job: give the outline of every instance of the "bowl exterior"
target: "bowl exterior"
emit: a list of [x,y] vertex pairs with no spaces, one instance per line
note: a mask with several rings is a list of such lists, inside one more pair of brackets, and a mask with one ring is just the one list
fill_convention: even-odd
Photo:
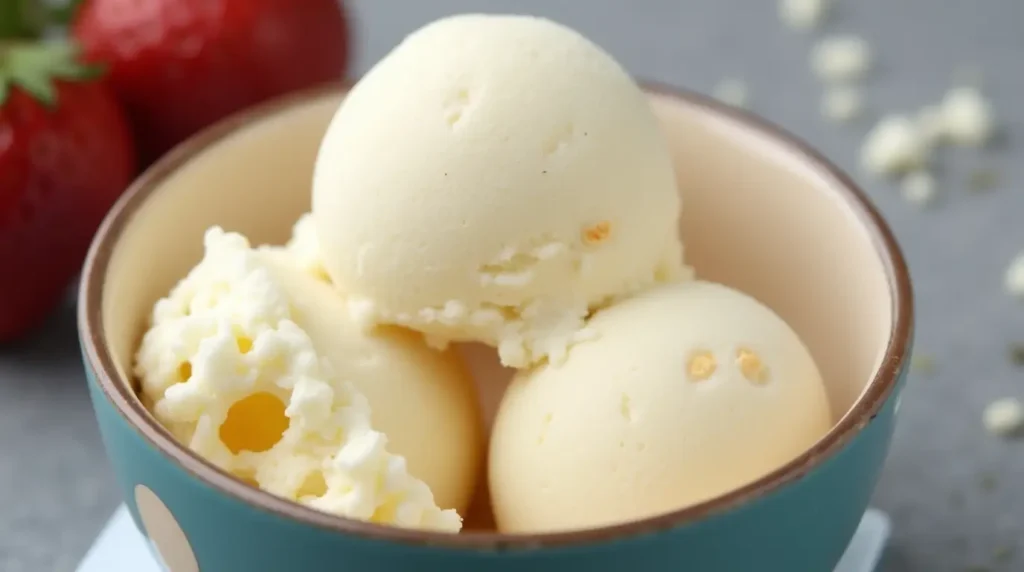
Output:
[[86,358],[86,370],[92,401],[102,437],[125,501],[134,521],[171,572],[262,572],[342,570],[478,572],[505,571],[562,572],[568,565],[595,572],[686,570],[736,572],[764,571],[829,572],[841,557],[866,508],[889,448],[901,391],[906,377],[905,363],[901,365],[897,386],[879,412],[836,453],[795,481],[741,505],[674,528],[605,543],[511,550],[452,548],[385,541],[346,534],[305,524],[251,505],[206,484],[153,445],[119,413],[96,382],[96,374]]

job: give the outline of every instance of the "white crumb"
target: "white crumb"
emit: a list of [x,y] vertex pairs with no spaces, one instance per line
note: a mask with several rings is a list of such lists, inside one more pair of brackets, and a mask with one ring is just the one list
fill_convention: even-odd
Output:
[[821,112],[826,119],[839,123],[845,123],[859,116],[863,109],[863,98],[860,89],[852,86],[836,86],[827,88],[823,96]]
[[1007,269],[1005,279],[1005,288],[1010,295],[1020,299],[1024,301],[1024,252],[1021,252],[1010,264]]
[[920,207],[924,207],[932,204],[937,196],[934,177],[928,172],[923,170],[914,172],[909,174],[903,179],[901,187],[902,194],[905,200],[915,206]]
[[955,87],[948,92],[941,103],[942,126],[945,138],[957,145],[979,147],[985,145],[992,136],[995,125],[991,106],[978,89],[971,87]]
[[1024,406],[1019,399],[1012,398],[1002,398],[992,402],[984,409],[983,420],[986,430],[991,434],[1002,437],[1010,437],[1019,433],[1024,427]]
[[798,30],[807,30],[817,27],[827,12],[829,0],[780,0],[779,7],[780,18],[790,28]]
[[928,163],[931,148],[919,132],[914,122],[905,116],[899,115],[889,115],[880,120],[866,137],[861,150],[861,164],[869,174],[891,176],[911,171]]
[[871,51],[866,41],[859,36],[847,35],[840,35],[826,38],[822,40],[813,48],[811,56],[811,66],[816,75],[824,81],[832,83],[858,80],[866,74],[871,64]]
[[742,79],[736,78],[728,78],[721,81],[713,90],[713,97],[729,105],[736,107],[746,107],[748,101],[749,95],[748,87]]

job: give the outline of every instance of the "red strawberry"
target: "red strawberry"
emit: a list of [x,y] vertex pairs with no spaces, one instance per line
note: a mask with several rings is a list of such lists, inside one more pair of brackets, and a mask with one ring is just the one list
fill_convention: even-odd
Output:
[[72,31],[90,60],[110,65],[110,82],[125,105],[134,126],[141,159],[147,164],[183,139],[224,116],[280,94],[341,78],[347,61],[347,26],[339,0],[85,0],[74,17]]
[[97,80],[97,69],[78,62],[74,48],[66,44],[14,44],[0,47],[0,342],[13,339],[39,323],[59,301],[72,278],[77,274],[91,238],[110,206],[127,186],[134,170],[134,153],[125,116],[111,93]]

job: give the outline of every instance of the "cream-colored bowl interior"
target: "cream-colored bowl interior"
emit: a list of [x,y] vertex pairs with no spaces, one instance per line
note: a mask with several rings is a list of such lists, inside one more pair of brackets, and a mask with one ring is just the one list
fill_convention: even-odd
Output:
[[[726,114],[667,95],[650,96],[672,146],[684,205],[680,227],[688,259],[701,278],[726,283],[758,298],[779,313],[806,341],[824,376],[836,421],[848,411],[873,377],[885,349],[891,327],[893,305],[884,264],[871,235],[827,169],[786,142]],[[285,242],[297,217],[309,209],[311,178],[316,149],[341,96],[337,94],[306,101],[253,121],[208,146],[164,179],[128,222],[115,245],[103,286],[101,317],[105,337],[121,374],[128,380],[132,357],[153,305],[202,257],[202,234],[211,224],[244,233],[256,244]],[[477,378],[486,419],[490,419],[508,375],[497,368],[493,353],[470,346],[464,350]]]

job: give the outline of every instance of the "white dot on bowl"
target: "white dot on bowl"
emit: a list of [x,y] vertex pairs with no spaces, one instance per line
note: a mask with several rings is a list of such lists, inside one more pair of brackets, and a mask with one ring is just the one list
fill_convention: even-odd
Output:
[[135,486],[135,499],[145,532],[168,572],[199,572],[199,567],[187,538],[170,511],[152,490],[140,484]]

